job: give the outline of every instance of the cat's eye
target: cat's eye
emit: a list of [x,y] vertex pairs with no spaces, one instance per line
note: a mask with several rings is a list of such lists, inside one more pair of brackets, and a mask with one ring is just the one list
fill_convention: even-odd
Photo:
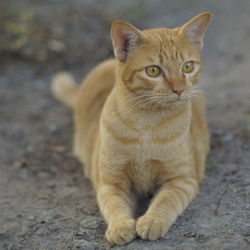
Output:
[[189,62],[185,62],[182,67],[182,71],[185,73],[191,73],[193,71],[194,67],[194,62],[190,61]]
[[156,77],[159,76],[162,71],[160,67],[156,66],[149,66],[145,68],[145,70],[148,76],[152,77]]

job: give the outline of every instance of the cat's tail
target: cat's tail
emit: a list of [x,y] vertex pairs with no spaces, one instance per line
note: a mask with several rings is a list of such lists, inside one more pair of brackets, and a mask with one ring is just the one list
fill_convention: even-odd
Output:
[[53,77],[51,88],[52,93],[55,97],[57,99],[69,107],[73,108],[76,104],[77,98],[79,91],[79,87],[76,83],[72,75],[66,72],[60,72]]

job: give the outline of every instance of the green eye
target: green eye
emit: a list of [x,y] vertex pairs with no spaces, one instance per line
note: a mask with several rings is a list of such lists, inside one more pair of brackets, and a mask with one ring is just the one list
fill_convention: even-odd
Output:
[[182,71],[185,73],[191,73],[193,71],[194,67],[194,62],[190,61],[189,62],[185,62],[182,67]]
[[145,68],[145,70],[148,76],[153,77],[155,77],[159,76],[162,71],[160,68],[161,67],[155,66],[149,66]]

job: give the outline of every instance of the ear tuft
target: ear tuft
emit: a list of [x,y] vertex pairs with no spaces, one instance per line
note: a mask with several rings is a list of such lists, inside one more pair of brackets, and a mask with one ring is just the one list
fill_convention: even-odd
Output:
[[203,46],[203,38],[207,27],[211,19],[212,15],[213,14],[209,12],[205,12],[198,15],[193,18],[188,22],[181,27],[180,32],[182,34],[196,47],[200,50]]
[[115,55],[119,61],[123,62],[126,61],[128,54],[136,48],[139,44],[143,35],[143,33],[139,30],[130,24],[124,21],[114,21],[112,25],[111,32],[111,36]]

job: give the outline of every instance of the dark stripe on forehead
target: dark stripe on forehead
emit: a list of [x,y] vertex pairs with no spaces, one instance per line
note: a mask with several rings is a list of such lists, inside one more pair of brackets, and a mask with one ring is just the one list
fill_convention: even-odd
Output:
[[175,49],[175,59],[176,61],[179,57],[179,53],[177,49]]
[[153,57],[148,56],[147,59],[149,61],[153,64],[154,64],[154,61]]
[[167,52],[166,48],[164,48],[162,54],[163,52],[163,56],[164,56],[166,61],[169,61],[169,56]]
[[179,51],[179,56],[182,61],[184,61],[184,57],[182,53]]
[[171,44],[174,48],[173,54],[172,57],[175,61],[176,60],[178,59],[183,61],[184,59],[184,57],[179,49],[176,45],[173,39],[171,37],[169,40]]
[[161,66],[163,63],[163,54],[162,56],[163,52],[163,45],[161,41],[160,42],[160,46],[159,59]]

